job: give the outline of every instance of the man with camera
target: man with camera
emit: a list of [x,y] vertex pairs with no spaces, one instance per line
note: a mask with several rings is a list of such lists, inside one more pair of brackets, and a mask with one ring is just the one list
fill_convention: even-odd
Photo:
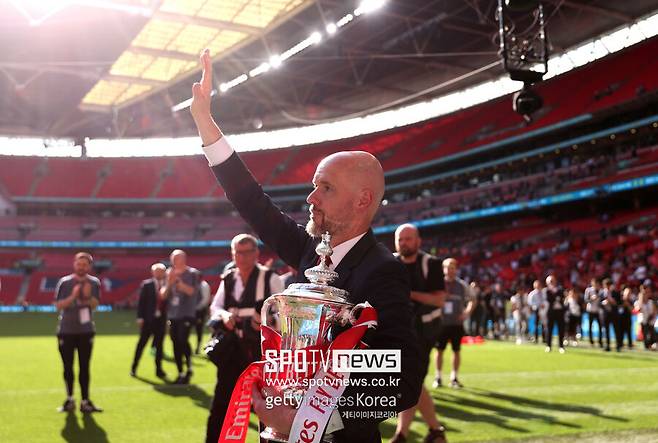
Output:
[[74,370],[74,354],[77,349],[79,366],[79,381],[81,392],[81,398],[80,411],[84,413],[101,412],[101,408],[96,407],[89,398],[89,367],[95,332],[95,327],[92,316],[94,309],[98,306],[100,298],[100,283],[99,279],[89,274],[93,261],[92,256],[84,252],[80,252],[75,255],[73,265],[74,273],[61,278],[58,282],[55,291],[55,305],[59,313],[59,320],[57,330],[59,349],[64,368],[64,377],[67,393],[67,398],[62,406],[58,410],[62,412],[71,412],[75,410],[75,402],[73,398]]
[[[171,267],[166,272],[165,286],[160,288],[161,297],[167,301],[167,315],[169,319],[170,335],[173,343],[174,357],[178,372],[178,377],[174,383],[179,384],[188,384],[193,373],[192,368],[191,347],[189,341],[190,332],[195,320],[195,315],[201,278],[201,273],[196,269],[186,265],[187,254],[181,250],[174,250],[170,256]],[[183,372],[183,357],[187,366],[187,372]]]
[[270,295],[282,292],[284,288],[280,278],[276,273],[258,263],[259,253],[257,239],[249,234],[239,234],[232,239],[231,246],[232,257],[235,265],[222,276],[222,281],[210,307],[211,311],[210,327],[214,330],[211,349],[207,349],[208,357],[218,366],[217,381],[207,423],[206,443],[214,443],[218,440],[233,389],[241,373],[251,362],[260,360],[260,309],[263,303]]

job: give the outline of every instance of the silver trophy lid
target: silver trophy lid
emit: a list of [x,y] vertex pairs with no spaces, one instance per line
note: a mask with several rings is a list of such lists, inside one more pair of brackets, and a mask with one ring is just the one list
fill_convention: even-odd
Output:
[[333,253],[330,243],[331,238],[330,233],[326,232],[322,235],[322,239],[315,250],[319,258],[319,264],[306,270],[304,274],[311,283],[298,283],[290,285],[284,292],[285,295],[291,295],[318,298],[349,304],[347,300],[348,292],[329,285],[338,278],[338,273],[330,269],[326,261]]
[[331,270],[327,264],[328,259],[333,253],[330,243],[331,237],[329,233],[325,232],[322,236],[322,241],[317,246],[315,250],[320,259],[319,260],[319,264],[314,267],[307,269],[304,274],[309,281],[314,284],[325,285],[329,285],[338,278],[338,273]]

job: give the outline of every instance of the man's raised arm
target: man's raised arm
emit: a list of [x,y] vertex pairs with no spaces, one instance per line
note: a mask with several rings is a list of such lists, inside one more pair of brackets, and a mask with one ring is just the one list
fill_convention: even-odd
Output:
[[202,71],[202,77],[200,82],[194,83],[192,90],[193,98],[190,109],[201,139],[204,146],[209,146],[213,144],[223,137],[221,130],[212,117],[211,112],[212,82],[212,67],[209,50],[205,49],[201,55]]
[[265,193],[239,157],[225,140],[219,127],[212,117],[211,112],[212,78],[212,66],[209,51],[205,49],[200,58],[203,70],[201,81],[192,85],[193,98],[191,106],[191,112],[203,143],[204,153],[218,181],[223,188],[227,197],[236,208],[244,220],[257,232],[258,236],[288,264],[298,269],[302,256],[311,238],[294,220],[281,212]]

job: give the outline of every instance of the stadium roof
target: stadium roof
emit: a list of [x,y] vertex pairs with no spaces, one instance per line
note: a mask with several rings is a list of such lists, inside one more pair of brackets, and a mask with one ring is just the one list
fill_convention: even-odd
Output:
[[[237,133],[276,129],[334,120],[387,108],[388,104],[435,98],[504,75],[498,61],[494,13],[496,0],[373,0],[340,2],[332,0],[158,0],[50,0],[14,0],[0,3],[0,45],[4,48],[0,60],[0,134],[54,138],[177,137],[196,134],[185,105],[192,84],[199,76],[195,55],[202,47],[211,46],[214,55],[218,94],[213,111],[227,131]],[[658,8],[658,2],[646,0],[620,3],[608,0],[544,0],[552,53],[557,53],[613,29],[630,24]]]

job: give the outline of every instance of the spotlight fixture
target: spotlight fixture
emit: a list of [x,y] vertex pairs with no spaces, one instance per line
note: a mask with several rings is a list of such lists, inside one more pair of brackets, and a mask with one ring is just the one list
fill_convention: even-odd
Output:
[[499,23],[500,53],[505,69],[510,75],[512,80],[524,82],[523,89],[513,96],[513,109],[522,116],[528,122],[532,122],[532,115],[543,107],[543,99],[530,87],[535,83],[540,82],[548,69],[548,51],[543,8],[540,2],[536,0],[498,0],[497,19]]

